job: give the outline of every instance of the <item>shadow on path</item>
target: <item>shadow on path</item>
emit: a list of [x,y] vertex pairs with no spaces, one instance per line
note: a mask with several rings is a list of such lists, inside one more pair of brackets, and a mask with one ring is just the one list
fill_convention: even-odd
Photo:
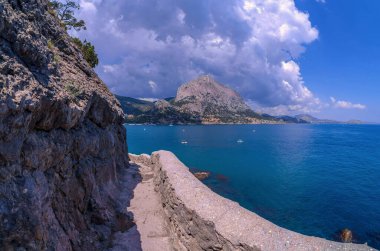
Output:
[[[135,222],[135,216],[132,212],[127,209],[131,206],[131,201],[134,197],[135,190],[138,184],[142,182],[142,178],[139,171],[139,166],[133,163],[130,163],[130,166],[120,171],[119,175],[120,181],[120,194],[118,203],[120,208],[118,209],[122,212],[126,213],[130,219],[130,221]],[[134,222],[132,226],[127,231],[123,232],[120,231],[113,234],[112,246],[108,251],[138,251],[142,250],[141,240],[141,236],[137,229],[137,226]]]

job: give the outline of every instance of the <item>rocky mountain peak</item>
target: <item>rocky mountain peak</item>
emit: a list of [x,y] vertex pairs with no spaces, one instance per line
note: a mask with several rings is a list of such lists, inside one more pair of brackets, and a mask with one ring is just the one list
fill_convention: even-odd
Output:
[[180,86],[175,99],[175,103],[184,111],[189,112],[203,116],[211,115],[214,116],[225,115],[229,113],[233,114],[245,112],[251,109],[245,103],[241,96],[233,90],[219,83],[210,76],[209,75],[205,75]]

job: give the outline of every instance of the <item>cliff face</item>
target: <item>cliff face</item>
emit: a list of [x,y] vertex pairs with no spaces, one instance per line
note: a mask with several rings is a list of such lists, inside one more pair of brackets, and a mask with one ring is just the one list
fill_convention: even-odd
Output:
[[128,219],[125,215],[118,213],[118,205],[114,199],[117,194],[118,171],[127,166],[126,134],[123,125],[124,115],[117,101],[89,66],[48,7],[47,0],[0,0],[0,247],[11,250],[22,247],[32,250],[93,250],[106,247],[111,234],[122,229]]

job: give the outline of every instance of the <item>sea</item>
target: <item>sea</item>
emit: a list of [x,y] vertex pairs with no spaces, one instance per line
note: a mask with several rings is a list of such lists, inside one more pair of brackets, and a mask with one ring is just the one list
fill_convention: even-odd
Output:
[[210,177],[203,182],[215,192],[238,203],[245,208],[280,226],[303,234],[325,238],[331,240],[339,240],[339,232],[346,227],[353,232],[353,241],[357,243],[365,243],[380,250],[380,125],[330,125],[289,124],[285,125],[190,125],[186,126],[136,125],[126,125],[129,152],[137,154],[148,153],[158,150],[170,150],[186,165],[193,171],[211,171]]

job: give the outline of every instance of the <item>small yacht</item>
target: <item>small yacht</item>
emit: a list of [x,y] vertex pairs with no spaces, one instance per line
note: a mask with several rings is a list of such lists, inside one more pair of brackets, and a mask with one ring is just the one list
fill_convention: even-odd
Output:
[[237,143],[241,143],[245,142],[241,139],[237,140]]
[[181,144],[187,144],[189,143],[185,140],[183,140],[182,139]]

